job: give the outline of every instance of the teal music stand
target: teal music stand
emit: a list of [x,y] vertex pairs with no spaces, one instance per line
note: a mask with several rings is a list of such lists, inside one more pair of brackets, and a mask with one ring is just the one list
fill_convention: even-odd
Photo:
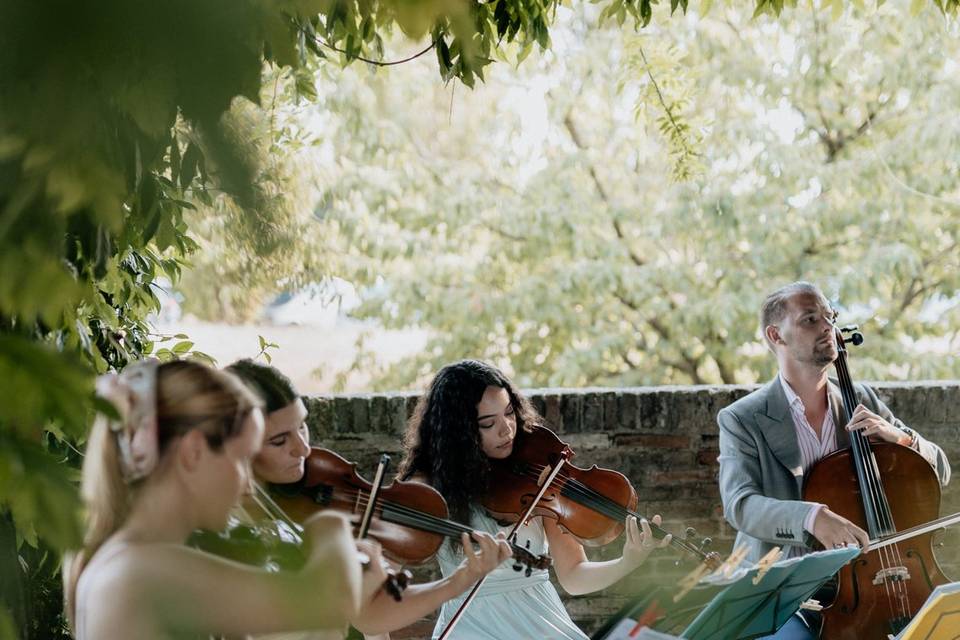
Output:
[[858,548],[849,547],[813,553],[772,564],[757,584],[752,584],[758,572],[758,567],[739,569],[730,577],[711,575],[703,579],[701,584],[727,584],[679,636],[688,640],[745,640],[773,634],[799,610],[801,604],[808,599],[843,566],[860,553]]

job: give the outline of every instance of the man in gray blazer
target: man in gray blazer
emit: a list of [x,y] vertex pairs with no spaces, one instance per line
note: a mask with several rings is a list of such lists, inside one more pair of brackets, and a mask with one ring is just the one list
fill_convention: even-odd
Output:
[[[768,295],[761,310],[761,325],[765,341],[778,360],[779,375],[769,383],[719,412],[720,488],[725,518],[738,531],[735,546],[747,546],[749,561],[755,562],[775,546],[783,547],[787,556],[806,554],[815,540],[828,549],[848,544],[869,545],[868,533],[825,505],[800,500],[804,475],[821,457],[849,445],[848,431],[861,430],[863,434],[913,447],[934,467],[943,486],[950,480],[950,466],[942,450],[899,421],[870,388],[856,384],[860,403],[848,425],[842,417],[843,405],[838,387],[828,379],[828,369],[838,355],[833,328],[833,309],[818,288],[810,283],[797,281]],[[817,636],[795,616],[772,638],[812,638]]]

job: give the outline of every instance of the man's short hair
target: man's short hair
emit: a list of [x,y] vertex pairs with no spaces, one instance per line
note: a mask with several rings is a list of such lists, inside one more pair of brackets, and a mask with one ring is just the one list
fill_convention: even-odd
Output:
[[807,293],[815,295],[822,299],[826,300],[825,296],[817,286],[809,282],[803,281],[797,281],[781,287],[769,294],[765,299],[761,307],[760,316],[760,329],[765,341],[769,342],[766,336],[766,326],[776,325],[782,321],[786,315],[788,299],[799,293]]

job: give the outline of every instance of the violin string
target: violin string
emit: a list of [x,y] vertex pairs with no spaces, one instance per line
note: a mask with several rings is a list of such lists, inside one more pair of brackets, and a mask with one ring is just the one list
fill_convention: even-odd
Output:
[[[429,532],[436,533],[450,537],[456,537],[465,532],[469,533],[474,530],[469,527],[456,522],[438,517],[423,511],[408,507],[392,501],[379,500],[376,510],[383,519],[383,510],[389,510],[406,517],[406,524],[415,525]],[[368,494],[362,490],[334,490],[331,494],[331,498],[338,498],[353,505],[355,509],[364,509],[369,501]]]
[[[375,507],[375,513],[379,511],[379,517],[384,520],[452,538],[457,538],[463,533],[471,533],[475,530],[466,525],[425,512],[396,502],[381,499]],[[361,509],[365,508],[369,500],[366,493],[361,490],[352,491],[334,490],[330,496],[341,498]],[[527,552],[527,550],[511,542],[511,547],[515,552]]]
[[[616,521],[623,520],[630,514],[639,519],[642,515],[627,509],[613,500],[579,481],[568,476],[561,476],[564,481],[560,491],[571,497],[581,496],[581,503]],[[674,538],[670,539],[672,545],[704,559],[705,554],[685,541]],[[531,471],[526,473],[527,477],[540,478],[536,468],[541,465],[530,465]],[[650,523],[651,529],[667,535],[666,531],[655,524]]]
[[[890,507],[884,491],[876,458],[870,446],[868,438],[858,430],[851,433],[851,448],[862,468],[864,477],[868,484],[869,494],[876,518],[873,522],[874,528],[879,535],[889,535],[896,531]],[[912,608],[906,585],[887,570],[904,566],[898,545],[894,544],[889,547],[878,550],[881,567],[884,571],[884,584],[890,610],[892,614],[898,613],[902,616],[911,617]],[[835,363],[844,399],[848,422],[852,417],[853,408],[857,405],[853,384],[846,363],[845,350],[840,353]],[[893,580],[893,594],[891,594],[890,580]],[[837,335],[837,341],[843,340],[842,335]]]
[[[627,509],[615,501],[578,480],[562,473],[557,478],[562,481],[560,488],[561,494],[567,495],[584,505],[615,521],[620,521],[631,515],[639,519],[644,517],[640,514]],[[671,545],[704,559],[706,554],[685,541],[672,537]],[[526,477],[538,479],[547,465],[530,464],[523,473]],[[653,531],[658,531],[665,536],[667,532],[657,525],[651,522],[650,525]]]
[[254,501],[258,506],[268,517],[272,517],[285,523],[290,528],[292,533],[297,536],[297,543],[303,543],[303,531],[302,527],[291,519],[285,512],[272,498],[266,490],[257,482],[253,482],[253,492],[251,496]]

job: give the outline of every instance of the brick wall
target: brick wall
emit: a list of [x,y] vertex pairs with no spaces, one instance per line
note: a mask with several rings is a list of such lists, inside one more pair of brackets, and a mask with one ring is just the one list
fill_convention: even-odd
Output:
[[[723,519],[717,483],[718,432],[714,418],[719,410],[756,388],[749,386],[670,386],[616,389],[604,388],[530,390],[527,394],[552,427],[577,453],[574,463],[581,467],[595,464],[621,471],[632,481],[640,497],[639,512],[664,515],[664,528],[678,533],[693,525],[701,536],[712,536],[716,551],[729,552],[735,533]],[[307,399],[314,442],[359,463],[360,472],[370,478],[380,452],[394,453],[395,464],[400,462],[400,441],[407,418],[416,402],[416,393],[317,396]],[[960,405],[960,381],[909,383],[879,383],[874,385],[883,400],[904,422],[943,447],[952,463],[960,467],[960,437],[954,412]],[[604,592],[577,597],[564,597],[569,612],[586,632],[592,631],[625,602],[627,597],[648,588],[652,583],[675,583],[690,567],[676,567],[675,559],[664,554],[651,557],[635,574]],[[947,575],[960,580],[960,526],[942,534],[943,547],[936,554]],[[941,514],[960,512],[960,479],[945,490],[941,504]],[[594,559],[618,557],[622,539],[603,548],[587,550]],[[428,637],[432,622],[426,620],[392,637]],[[436,574],[434,564],[417,571],[423,580]]]

